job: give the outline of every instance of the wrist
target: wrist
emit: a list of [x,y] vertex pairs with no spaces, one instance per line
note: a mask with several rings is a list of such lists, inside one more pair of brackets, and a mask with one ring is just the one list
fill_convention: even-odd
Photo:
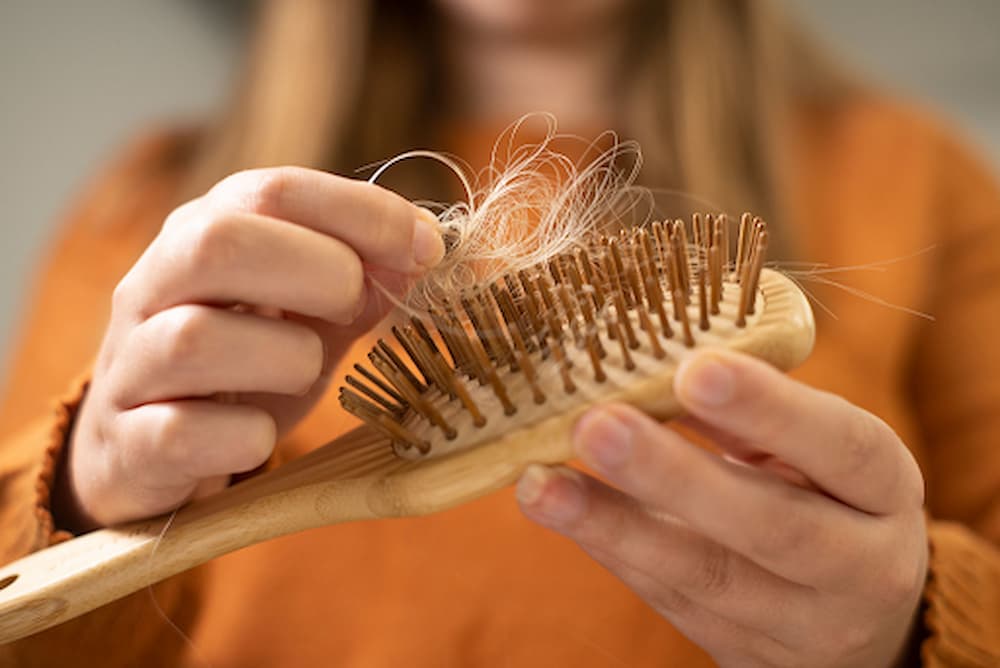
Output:
[[76,434],[80,430],[79,417],[86,399],[86,394],[81,401],[78,411],[67,427],[61,455],[57,461],[51,489],[51,511],[54,527],[78,535],[99,528],[100,524],[86,509],[80,496],[74,473],[73,461],[76,450],[74,443]]

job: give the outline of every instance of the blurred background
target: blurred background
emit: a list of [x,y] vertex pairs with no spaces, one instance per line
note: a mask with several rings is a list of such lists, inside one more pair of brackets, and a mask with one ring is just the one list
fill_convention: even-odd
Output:
[[[151,124],[198,119],[222,100],[239,57],[246,28],[242,10],[250,2],[197,0],[88,0],[0,0],[0,156],[0,201],[4,202],[0,230],[0,348],[5,351],[33,271],[66,205],[92,172],[138,129]],[[786,0],[847,60],[882,84],[945,114],[1000,168],[1000,2],[992,0]],[[7,363],[0,356],[0,372]]]

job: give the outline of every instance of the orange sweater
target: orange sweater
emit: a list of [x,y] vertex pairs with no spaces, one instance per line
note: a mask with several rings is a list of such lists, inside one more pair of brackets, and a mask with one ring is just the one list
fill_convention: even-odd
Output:
[[[1000,350],[994,343],[1000,331],[1000,193],[984,169],[932,121],[885,103],[869,100],[805,122],[796,136],[792,193],[800,259],[846,267],[932,249],[880,271],[851,274],[849,284],[898,305],[933,313],[934,323],[819,285],[814,290],[837,319],[818,313],[818,347],[797,377],[841,395],[884,418],[901,434],[923,468],[928,484],[932,565],[925,597],[923,666],[1000,666],[1000,492]],[[169,580],[154,589],[163,609],[192,639],[196,652],[159,616],[145,591],[28,639],[0,647],[0,664],[23,666],[322,666],[707,666],[711,661],[625,587],[565,540],[522,519],[511,494],[505,491],[434,517],[359,523],[304,532],[246,549]],[[110,291],[149,241],[176,197],[176,185],[190,157],[192,138],[173,133],[146,139],[126,153],[72,212],[32,299],[12,361],[11,379],[0,413],[0,562],[8,562],[63,538],[48,510],[49,484],[83,389],[70,382],[96,351],[108,315]],[[352,425],[332,394],[279,446],[278,457],[289,459]],[[70,390],[54,412],[48,406],[69,384]]]

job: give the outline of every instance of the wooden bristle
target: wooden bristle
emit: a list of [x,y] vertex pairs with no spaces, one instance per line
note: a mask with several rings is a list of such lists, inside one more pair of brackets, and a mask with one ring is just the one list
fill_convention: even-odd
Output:
[[494,283],[457,294],[421,316],[391,327],[392,345],[380,339],[368,355],[371,368],[357,363],[338,394],[344,408],[388,438],[398,453],[427,453],[436,441],[458,438],[458,429],[483,428],[490,421],[516,414],[521,403],[544,404],[552,392],[573,393],[588,383],[620,382],[616,374],[666,357],[678,348],[674,332],[686,348],[696,346],[694,331],[709,332],[722,314],[739,327],[747,327],[760,306],[757,300],[769,237],[765,222],[748,214],[740,217],[737,240],[731,252],[729,222],[725,215],[695,214],[688,228],[681,220],[656,221],[646,228],[587,238],[580,245],[540,266],[505,275]]
[[406,364],[391,347],[386,344],[384,340],[379,339],[377,343],[378,348],[400,373],[410,382],[417,392],[422,392],[426,389],[423,384],[419,381]]
[[377,388],[401,405],[405,409],[409,405],[404,398],[390,386],[367,369],[357,363],[352,366],[356,370]]
[[487,377],[488,381],[492,388],[495,395],[500,401],[504,409],[505,415],[512,415],[516,413],[517,409],[510,398],[505,385],[501,380],[495,367],[491,365],[482,346],[473,341],[473,352],[477,359],[481,367],[482,373]]
[[525,313],[530,323],[536,341],[542,352],[543,358],[548,357],[548,351],[544,335],[544,325],[540,315],[543,311],[543,307],[538,303],[535,290],[533,284],[527,271],[521,270],[518,274],[518,280],[522,289],[524,298],[523,304]]
[[699,309],[699,329],[706,332],[709,328],[709,313],[707,289],[708,280],[707,279],[707,267],[703,261],[698,268],[698,287]]
[[692,334],[686,306],[684,303],[684,297],[680,289],[674,290],[674,301],[675,305],[679,305],[678,310],[678,315],[681,323],[684,343],[687,347],[693,347],[694,341]]
[[595,307],[599,309],[605,301],[603,286],[594,271],[594,265],[587,250],[580,248],[577,252],[577,260],[583,272],[583,276],[586,280],[588,285],[592,288]]
[[423,378],[423,382],[425,386],[434,385],[443,390],[447,389],[446,385],[439,382],[432,366],[428,361],[422,350],[419,350],[415,344],[411,339],[408,332],[401,330],[398,326],[393,326],[390,331],[403,348],[416,368],[420,373]]
[[742,276],[744,267],[751,229],[750,228],[752,218],[749,213],[744,213],[741,217],[739,227],[739,233],[737,245],[737,254],[735,263],[734,272],[740,280]]
[[518,328],[510,330],[510,333],[518,359],[519,366],[528,381],[532,391],[534,404],[541,404],[545,402],[546,398],[538,383],[537,374],[534,365],[531,361],[530,355],[525,341]]
[[612,243],[609,247],[614,264],[614,268],[618,287],[622,294],[623,300],[628,307],[633,307],[640,297],[632,291],[631,287],[626,279],[627,270],[621,254],[620,245]]
[[749,296],[747,313],[751,315],[755,313],[756,294],[760,276],[768,244],[768,232],[763,227],[758,235],[753,255],[752,265],[750,275]]
[[343,387],[340,390],[340,400],[343,406],[356,415],[365,419],[374,419],[381,415],[391,415],[349,388]]
[[600,344],[596,332],[589,332],[586,338],[585,343],[589,358],[594,371],[594,380],[599,383],[604,382],[607,377],[601,364],[601,360],[604,355],[603,350],[599,348]]
[[618,335],[616,338],[619,343],[620,352],[623,360],[624,365],[627,370],[635,369],[635,365],[624,337],[621,326],[622,320],[608,313],[606,316],[607,326],[609,330],[615,330]]
[[713,232],[713,246],[719,248],[721,273],[723,279],[728,269],[730,251],[729,246],[729,225],[727,215],[721,214],[716,220]]
[[720,259],[719,249],[718,245],[713,245],[708,251],[708,280],[711,293],[709,300],[709,311],[714,315],[719,315],[719,300],[722,299],[722,265]]
[[557,292],[564,315],[569,325],[574,340],[577,344],[582,346],[582,336],[577,316],[576,301],[573,297],[568,286],[564,284],[558,286]]
[[675,257],[678,263],[682,277],[685,303],[689,303],[690,299],[692,280],[690,272],[690,262],[689,243],[685,225],[681,219],[675,222],[676,237],[675,248]]
[[653,354],[656,359],[661,359],[665,356],[665,352],[660,344],[655,327],[645,307],[640,304],[636,309],[640,320],[640,325],[647,335],[648,340]]
[[559,326],[555,312],[550,311],[548,317],[551,335],[551,349],[558,367],[564,390],[567,394],[571,394],[575,392],[577,388],[570,374],[570,363],[565,351],[563,344],[562,328]]
[[673,333],[665,307],[663,289],[659,281],[653,276],[646,276],[646,291],[650,298],[650,308],[656,311],[662,334],[666,338],[673,338]]
[[393,403],[358,380],[353,376],[349,374],[344,378],[346,383],[360,392],[377,404],[383,409],[394,415],[400,415],[405,410],[403,406]]

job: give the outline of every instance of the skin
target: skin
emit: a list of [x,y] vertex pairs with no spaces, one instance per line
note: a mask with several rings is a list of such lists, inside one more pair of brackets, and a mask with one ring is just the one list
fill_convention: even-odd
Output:
[[684,426],[720,446],[721,457],[625,405],[610,405],[592,409],[575,425],[574,444],[578,456],[607,482],[568,468],[532,466],[519,481],[517,496],[526,517],[567,537],[625,583],[722,666],[762,666],[871,667],[896,665],[907,642],[924,583],[928,554],[921,473],[906,447],[884,422],[839,397],[794,381],[759,360],[731,352],[705,351],[682,362],[673,389],[688,413]]
[[[517,486],[521,509],[530,519],[573,540],[723,666],[881,667],[894,665],[910,645],[911,628],[922,592],[928,555],[921,473],[903,443],[881,420],[842,398],[807,387],[752,359],[714,351],[684,361],[676,378],[676,393],[689,414],[685,426],[716,443],[725,457],[706,452],[673,430],[621,405],[596,408],[579,421],[574,434],[576,452],[605,482],[568,468],[530,467]],[[482,118],[498,113],[509,119],[540,109],[554,111],[566,127],[611,127],[620,54],[629,40],[627,19],[637,3],[626,0],[555,0],[551,3],[478,0],[437,0],[454,29],[447,33],[452,81],[468,115]]]
[[411,279],[440,261],[445,251],[433,214],[378,186],[306,169],[280,168],[241,172],[224,179],[207,194],[172,211],[160,233],[115,289],[111,318],[95,365],[93,380],[77,421],[56,495],[57,510],[65,521],[80,530],[154,515],[174,508],[193,496],[224,488],[231,474],[254,469],[268,459],[279,437],[291,429],[319,400],[329,384],[331,371],[354,340],[384,316],[392,304],[373,288],[373,279],[399,294]]
[[[920,472],[900,439],[878,418],[834,395],[809,388],[748,357],[715,351],[695,355],[681,363],[674,390],[688,412],[686,427],[715,442],[724,455],[710,453],[674,431],[622,405],[597,407],[578,422],[573,438],[579,455],[603,480],[563,467],[529,467],[517,487],[524,515],[574,541],[723,666],[892,666],[905,649],[924,583],[928,553]],[[388,304],[372,287],[373,279],[397,293],[445,252],[426,212],[380,188],[309,170],[282,168],[238,173],[169,215],[162,232],[115,290],[112,317],[53,497],[62,524],[84,529],[157,514],[224,486],[232,473],[254,469],[268,458],[277,440],[310,410],[326,390],[332,370],[352,342],[386,313]],[[454,29],[446,34],[450,82],[470,119],[496,113],[508,119],[543,108],[585,126],[611,126],[608,93],[613,88],[628,2],[616,0],[493,3],[482,0],[438,0]]]
[[465,119],[502,126],[528,113],[543,110],[556,115],[563,130],[605,129],[614,125],[608,121],[616,116],[615,102],[620,96],[622,55],[630,44],[631,13],[623,0],[520,0],[497,2],[490,0],[438,0],[444,20],[444,48],[449,104]]

